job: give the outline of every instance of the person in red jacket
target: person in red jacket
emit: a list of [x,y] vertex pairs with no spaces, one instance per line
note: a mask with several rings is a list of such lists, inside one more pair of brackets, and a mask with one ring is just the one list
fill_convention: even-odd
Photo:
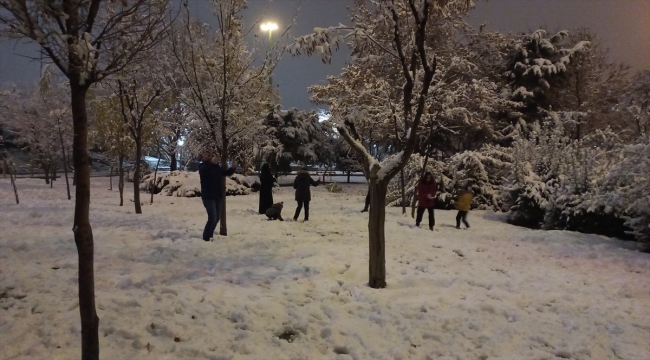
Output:
[[416,222],[416,226],[420,226],[425,209],[428,210],[429,220],[429,229],[432,230],[435,224],[434,209],[438,186],[430,172],[426,172],[422,178],[418,183],[415,190],[418,201],[418,205]]

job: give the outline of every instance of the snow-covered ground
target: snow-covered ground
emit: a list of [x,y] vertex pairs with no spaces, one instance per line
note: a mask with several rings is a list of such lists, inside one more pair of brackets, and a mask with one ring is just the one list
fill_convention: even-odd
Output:
[[[199,237],[206,217],[200,199],[156,196],[154,205],[143,206],[143,215],[135,215],[130,201],[118,208],[118,193],[107,191],[108,179],[93,178],[91,217],[95,240],[96,286],[102,359],[602,359],[650,360],[650,255],[630,250],[632,244],[597,236],[555,231],[535,231],[504,224],[502,215],[486,212],[470,212],[470,230],[456,230],[453,226],[455,212],[436,211],[437,232],[412,227],[412,219],[401,216],[399,208],[389,208],[386,222],[388,289],[378,290],[367,288],[367,214],[360,213],[365,193],[364,186],[346,187],[346,194],[329,194],[321,187],[315,189],[309,223],[267,222],[257,213],[257,195],[228,197],[228,223],[230,235],[205,244]],[[76,284],[77,255],[72,236],[73,201],[65,200],[64,182],[57,181],[53,190],[41,180],[18,179],[21,205],[15,205],[8,179],[0,179],[0,359],[74,359],[80,357],[80,330]],[[283,188],[274,198],[285,203],[284,217],[291,218],[294,203],[291,189]]]

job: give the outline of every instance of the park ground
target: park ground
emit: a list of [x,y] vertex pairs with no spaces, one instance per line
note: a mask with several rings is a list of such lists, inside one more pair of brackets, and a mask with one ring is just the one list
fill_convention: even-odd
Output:
[[[533,230],[506,225],[503,214],[475,211],[468,216],[472,229],[456,231],[453,211],[436,211],[436,232],[414,227],[410,216],[402,216],[399,208],[387,208],[386,235],[387,288],[379,290],[367,287],[368,256],[367,215],[360,213],[366,189],[360,185],[346,185],[342,194],[329,193],[322,187],[314,189],[310,222],[269,222],[257,213],[257,195],[228,197],[228,235],[207,243],[200,238],[206,216],[200,199],[156,195],[152,206],[146,201],[142,215],[134,215],[131,184],[127,184],[125,207],[119,207],[118,191],[108,191],[108,178],[92,178],[91,219],[95,242],[96,297],[102,359],[544,359],[605,359],[650,360],[650,254],[637,251],[635,244],[599,236],[568,232]],[[71,232],[74,202],[67,200],[61,180],[51,189],[38,179],[17,179],[21,203],[16,206],[9,180],[0,178],[0,359],[72,359],[80,357],[80,327],[77,294],[77,254]],[[284,217],[291,219],[294,206],[292,188],[282,188],[274,195],[276,201],[285,201]]]

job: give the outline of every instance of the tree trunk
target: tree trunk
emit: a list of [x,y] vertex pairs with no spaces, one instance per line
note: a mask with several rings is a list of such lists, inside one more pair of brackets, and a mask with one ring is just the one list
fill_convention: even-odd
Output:
[[118,206],[123,206],[123,202],[124,184],[124,166],[123,168],[124,156],[120,154],[119,159],[119,173],[118,188],[120,196],[120,205]]
[[134,192],[135,214],[142,214],[140,199],[140,191],[139,187],[141,167],[142,149],[142,145],[140,140],[136,144],[136,161],[134,175]]
[[406,214],[406,204],[405,185],[405,181],[404,172],[403,168],[400,172],[400,179],[401,195],[402,215]]
[[99,350],[98,329],[99,319],[96,313],[94,283],[94,249],[92,229],[89,220],[90,192],[90,173],[88,147],[88,125],[86,109],[86,98],[87,86],[78,86],[78,80],[70,80],[71,92],[71,102],[74,132],[73,143],[73,158],[77,183],[75,200],[75,209],[73,231],[79,259],[78,279],[79,291],[79,308],[81,320],[82,344],[82,360],[99,360]]
[[112,191],[112,177],[113,165],[111,162],[111,165],[109,173],[109,191]]
[[50,175],[51,175],[49,167],[45,165],[43,165],[42,168],[45,174],[45,180],[46,184],[50,184]]
[[175,151],[170,154],[170,171],[174,171],[178,170],[178,162],[176,158],[176,151],[174,150]]
[[[227,236],[228,231],[227,230],[227,223],[226,208],[227,210],[226,201],[226,177],[224,177],[222,183],[222,206],[220,220],[220,235]],[[224,146],[224,154],[222,158],[222,166],[223,170],[228,169],[227,161],[227,157],[226,146]]]
[[6,158],[2,157],[3,163],[4,172],[5,176],[8,174],[10,177],[11,184],[12,184],[15,196],[16,204],[19,204],[19,199],[15,182],[15,167],[13,163],[9,164],[7,162]]
[[161,148],[159,144],[158,149],[158,158],[155,169],[153,179],[151,180],[150,187],[150,191],[151,195],[150,204],[153,204],[154,192],[154,185],[157,179],[157,171],[159,166],[161,154]]
[[370,199],[370,214],[368,222],[369,238],[369,286],[372,288],[386,288],[385,249],[385,208],[387,189],[387,183],[371,178],[369,187]]
[[71,200],[70,186],[68,176],[68,168],[67,161],[63,139],[62,133],[60,128],[59,127],[59,132],[61,145],[63,161],[63,165],[66,182],[66,186],[67,190],[68,200]]
[[53,184],[56,179],[56,174],[57,176],[56,169],[56,165],[54,165],[52,166],[51,183],[50,181],[51,188],[53,188]]
[[10,173],[11,181],[15,196],[16,204],[19,204],[19,198],[16,185],[16,170],[15,165],[16,164],[12,163],[9,172],[10,170]]

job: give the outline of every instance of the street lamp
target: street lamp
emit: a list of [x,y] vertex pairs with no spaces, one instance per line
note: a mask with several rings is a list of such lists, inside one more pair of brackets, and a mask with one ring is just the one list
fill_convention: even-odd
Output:
[[[260,26],[260,30],[264,31],[268,31],[269,33],[268,53],[267,56],[269,56],[269,61],[270,59],[272,33],[273,31],[278,29],[278,27],[277,23],[271,22],[265,22],[267,23],[262,23]],[[272,92],[273,84],[273,79],[271,74],[269,77],[269,85]]]
[[268,23],[263,23],[260,25],[260,29],[263,31],[268,31],[269,33],[269,44],[270,44],[273,31],[278,29],[278,25],[276,23],[270,22],[266,22]]

